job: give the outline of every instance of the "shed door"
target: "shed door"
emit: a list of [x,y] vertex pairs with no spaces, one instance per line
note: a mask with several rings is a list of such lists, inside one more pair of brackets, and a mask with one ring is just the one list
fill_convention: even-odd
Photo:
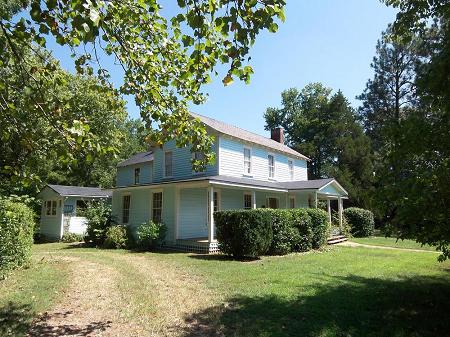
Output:
[[181,239],[192,238],[207,237],[207,193],[206,189],[181,189],[180,192],[179,225],[179,233]]

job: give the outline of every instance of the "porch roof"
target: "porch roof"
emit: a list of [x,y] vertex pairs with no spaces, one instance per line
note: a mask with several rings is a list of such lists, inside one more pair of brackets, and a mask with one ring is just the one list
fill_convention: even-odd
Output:
[[[312,191],[325,195],[337,195],[336,191],[340,196],[347,197],[348,195],[347,191],[333,178],[321,179],[302,181],[287,181],[283,182],[266,180],[259,180],[243,177],[236,177],[221,175],[217,175],[215,176],[206,176],[190,178],[191,179],[164,181],[157,183],[129,186],[130,187],[154,186],[178,183],[203,182],[227,186],[232,186],[246,188],[251,188],[268,189],[281,192]],[[127,186],[116,187],[119,188],[127,188]]]

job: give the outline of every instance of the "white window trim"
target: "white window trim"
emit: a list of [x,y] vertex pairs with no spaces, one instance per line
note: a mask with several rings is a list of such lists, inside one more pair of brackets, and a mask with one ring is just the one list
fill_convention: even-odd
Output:
[[[297,208],[296,207],[296,197],[294,195],[290,195],[292,196],[289,196],[288,201],[289,203],[286,208],[293,209]],[[291,208],[291,200],[294,200],[294,208]]]
[[[44,216],[47,217],[56,217],[57,215],[58,204],[58,200],[56,199],[49,199],[44,202]],[[47,214],[47,202],[50,202],[50,214]],[[53,213],[53,202],[55,202],[56,203],[55,208],[55,214],[51,214]]]
[[266,196],[266,208],[269,208],[269,198],[277,199],[277,209],[281,208],[280,207],[280,198],[279,196],[275,196],[270,195]]
[[[248,209],[252,209],[253,207],[253,197],[251,192],[244,192],[243,197],[243,209],[247,210]],[[246,196],[250,196],[250,206],[249,208],[245,208],[245,200]]]
[[153,202],[154,194],[157,193],[161,193],[161,222],[163,222],[164,203],[164,194],[163,189],[153,189],[155,190],[151,190],[150,207],[150,220],[154,221],[153,220],[153,213],[154,209],[153,206]]
[[[268,178],[270,180],[276,180],[276,157],[274,153],[268,152],[267,155],[267,160]],[[273,156],[273,177],[270,176],[270,175],[269,157],[269,156]]]
[[[173,151],[171,150],[165,150],[163,154],[163,177],[166,178],[173,178]],[[172,174],[170,175],[166,175],[166,153],[171,153],[172,155],[171,160],[172,158],[172,164],[171,162],[172,170]]]
[[[286,159],[288,160],[288,170],[289,178],[291,181],[295,180],[295,163],[294,159],[290,158]],[[289,162],[292,162],[292,177],[291,174],[290,168],[289,166]]]
[[[243,149],[243,175],[247,177],[253,177],[253,161],[252,148],[248,146],[244,146]],[[249,150],[250,154],[250,173],[246,172],[245,163],[245,151],[246,149]]]

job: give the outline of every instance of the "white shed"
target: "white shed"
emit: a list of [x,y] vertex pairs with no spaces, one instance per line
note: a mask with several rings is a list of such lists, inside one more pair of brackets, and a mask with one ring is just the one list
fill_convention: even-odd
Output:
[[40,233],[50,240],[60,240],[64,233],[69,233],[84,234],[86,227],[86,218],[79,216],[81,210],[86,206],[87,202],[102,200],[111,201],[112,194],[112,190],[103,189],[96,187],[81,187],[75,186],[53,185],[48,184],[38,195],[42,200],[42,205],[40,225]]

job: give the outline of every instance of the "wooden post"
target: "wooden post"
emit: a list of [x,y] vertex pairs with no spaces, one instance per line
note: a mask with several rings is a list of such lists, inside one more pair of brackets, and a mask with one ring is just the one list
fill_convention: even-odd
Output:
[[255,209],[257,208],[256,201],[256,193],[253,189],[252,194],[252,208]]
[[179,187],[175,187],[175,239],[176,241],[179,237],[179,217],[180,199],[180,189]]
[[327,199],[327,207],[329,222],[331,225],[332,221],[331,205],[330,199]]
[[214,187],[210,185],[209,190],[209,197],[208,218],[208,241],[211,242],[214,240],[214,220],[213,216],[214,208]]
[[342,198],[340,197],[338,197],[338,205],[339,221],[339,226],[342,231],[343,219],[343,207]]

